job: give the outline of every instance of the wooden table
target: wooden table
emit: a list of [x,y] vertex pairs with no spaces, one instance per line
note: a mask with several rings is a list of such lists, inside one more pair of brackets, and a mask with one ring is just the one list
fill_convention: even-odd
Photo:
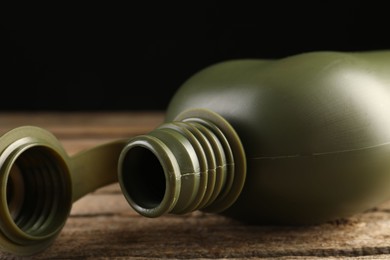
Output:
[[[71,215],[61,233],[52,246],[43,252],[27,259],[195,259],[252,259],[257,258],[276,259],[390,259],[390,202],[351,218],[314,226],[290,227],[264,226],[250,226],[219,215],[196,212],[184,215],[168,215],[154,219],[142,217],[132,210],[121,193],[118,184],[112,184],[89,194],[73,204]],[[36,125],[47,129],[56,135],[70,155],[88,148],[120,138],[124,138],[144,133],[162,123],[164,112],[105,112],[59,113],[51,112],[19,113],[1,113],[0,115],[0,132],[4,133],[12,128],[23,125]],[[6,254],[0,252],[0,259],[19,259]]]

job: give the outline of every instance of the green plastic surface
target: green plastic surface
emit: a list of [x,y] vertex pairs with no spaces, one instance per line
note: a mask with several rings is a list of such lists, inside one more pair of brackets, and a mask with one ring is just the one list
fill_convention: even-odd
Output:
[[[245,185],[233,205],[221,213],[250,223],[295,224],[313,224],[350,216],[367,210],[390,198],[390,51],[378,51],[351,53],[325,51],[300,54],[277,60],[258,60],[254,59],[226,61],[205,68],[188,79],[174,95],[167,109],[166,124],[173,124],[179,115],[186,111],[206,109],[219,115],[232,126],[242,143],[247,166]],[[126,165],[127,183],[143,175],[148,176],[149,169],[139,165],[134,152],[128,155],[128,159],[123,161]],[[148,195],[146,190],[134,198],[124,184],[125,194],[134,208],[144,215],[153,217],[160,214],[146,214],[140,205]],[[169,174],[159,176],[160,195],[153,205],[148,205],[149,209],[154,208],[160,204],[164,190],[170,190]],[[162,158],[159,151],[152,151],[162,165],[181,159],[182,152]],[[234,158],[235,165],[242,159]],[[147,166],[148,158],[141,163]],[[130,143],[133,148],[138,144]],[[182,150],[189,150],[186,145]],[[147,178],[152,182],[153,176]]]
[[167,213],[183,214],[199,209],[211,212],[221,212],[228,208],[234,203],[241,191],[245,181],[246,169],[245,154],[240,140],[234,130],[226,120],[211,111],[202,109],[194,109],[180,114],[173,122],[162,125],[146,135],[141,135],[132,139],[123,150],[119,159],[119,182],[126,198],[131,206],[142,215],[149,217],[157,217]]
[[59,142],[51,133],[41,128],[32,126],[23,126],[12,130],[0,137],[0,220],[0,247],[3,251],[22,256],[28,256],[38,253],[50,246],[65,224],[70,212],[72,204],[84,195],[101,187],[117,181],[117,165],[119,154],[126,142],[125,140],[119,140],[115,142],[104,144],[69,157]]

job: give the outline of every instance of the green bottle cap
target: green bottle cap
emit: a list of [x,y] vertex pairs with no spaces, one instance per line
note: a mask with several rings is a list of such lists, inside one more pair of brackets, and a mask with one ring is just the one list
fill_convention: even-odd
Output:
[[119,155],[126,141],[120,140],[95,147],[70,157],[68,155],[57,139],[49,132],[41,128],[32,126],[23,126],[12,130],[0,137],[0,183],[1,187],[0,194],[0,248],[4,251],[17,255],[26,256],[35,254],[49,247],[62,229],[71,211],[72,203],[86,194],[95,190],[100,187],[117,181],[117,162]]

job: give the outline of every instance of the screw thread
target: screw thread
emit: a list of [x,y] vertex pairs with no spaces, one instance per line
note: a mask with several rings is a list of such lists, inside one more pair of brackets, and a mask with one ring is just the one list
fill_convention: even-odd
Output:
[[142,215],[150,217],[156,217],[167,213],[182,214],[197,210],[212,212],[220,212],[231,206],[235,201],[241,191],[245,178],[245,158],[241,143],[233,128],[221,117],[209,111],[203,112],[206,116],[193,116],[193,113],[188,112],[172,122],[163,124],[146,135],[137,136],[131,140],[123,150],[120,157],[119,181],[123,192],[129,203],[136,211]]

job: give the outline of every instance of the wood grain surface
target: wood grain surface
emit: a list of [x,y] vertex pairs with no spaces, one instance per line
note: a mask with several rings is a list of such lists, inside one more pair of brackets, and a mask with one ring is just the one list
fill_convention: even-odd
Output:
[[[248,225],[219,215],[203,213],[198,211],[183,215],[168,215],[153,219],[142,217],[132,210],[124,198],[117,182],[87,195],[73,204],[72,212],[64,228],[51,246],[43,252],[28,258],[20,258],[4,253],[0,253],[0,259],[254,259],[258,258],[265,259],[390,259],[390,202],[353,217],[319,225],[294,227],[286,226],[260,226]],[[4,133],[12,128],[24,125],[33,125],[45,128],[57,136],[69,154],[73,154],[100,144],[119,138],[129,137],[147,132],[162,123],[164,114],[157,112],[89,112],[57,113],[53,112],[17,113],[0,113],[0,132]]]

